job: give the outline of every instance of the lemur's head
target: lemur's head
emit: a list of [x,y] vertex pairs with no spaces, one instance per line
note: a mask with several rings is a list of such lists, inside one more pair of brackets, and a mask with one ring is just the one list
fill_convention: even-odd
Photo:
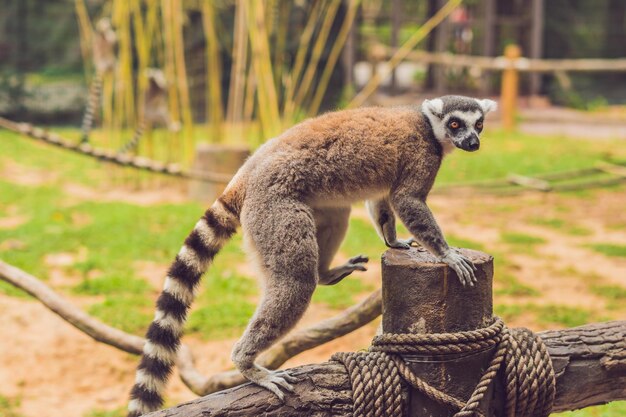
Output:
[[480,145],[479,136],[483,128],[484,115],[497,109],[497,105],[495,101],[487,99],[477,99],[469,97],[449,95],[429,100],[425,100],[422,105],[421,110],[431,124],[435,137],[442,144],[445,154],[451,151],[456,147],[471,152],[479,149]]

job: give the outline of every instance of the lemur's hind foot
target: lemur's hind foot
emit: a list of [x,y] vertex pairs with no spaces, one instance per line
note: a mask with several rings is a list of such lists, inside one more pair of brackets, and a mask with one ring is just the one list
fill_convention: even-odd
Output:
[[253,364],[253,367],[241,371],[244,376],[251,382],[260,386],[268,390],[278,397],[282,403],[285,401],[285,395],[284,391],[291,393],[295,392],[292,384],[300,381],[301,379],[290,375],[285,371],[271,371]]
[[319,283],[323,285],[334,285],[338,283],[353,272],[356,271],[366,271],[367,269],[365,265],[369,260],[369,258],[363,255],[358,255],[351,258],[344,264],[329,270],[320,276]]

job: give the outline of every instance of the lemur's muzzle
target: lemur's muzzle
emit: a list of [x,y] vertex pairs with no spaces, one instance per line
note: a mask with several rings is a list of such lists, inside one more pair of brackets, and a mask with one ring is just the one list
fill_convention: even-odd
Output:
[[464,150],[467,151],[472,152],[478,150],[480,146],[480,142],[478,137],[476,134],[472,133],[469,137],[465,138],[461,143],[459,147]]

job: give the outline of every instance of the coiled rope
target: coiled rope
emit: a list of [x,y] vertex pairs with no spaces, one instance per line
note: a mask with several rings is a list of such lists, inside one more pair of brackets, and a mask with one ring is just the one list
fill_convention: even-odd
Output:
[[[490,326],[476,330],[454,333],[426,334],[385,334],[375,337],[368,352],[337,353],[331,358],[345,365],[351,380],[353,401],[353,416],[358,417],[401,417],[406,404],[406,392],[405,387],[407,383],[434,401],[447,405],[456,410],[455,417],[483,416],[479,409],[482,400],[498,371],[503,367],[506,393],[505,412],[506,417],[540,417],[549,415],[555,397],[555,378],[550,357],[542,340],[527,329],[522,328],[508,329],[500,318],[496,317]],[[475,353],[495,347],[495,353],[469,399],[465,402],[433,387],[415,375],[400,355],[405,354],[438,355]]]

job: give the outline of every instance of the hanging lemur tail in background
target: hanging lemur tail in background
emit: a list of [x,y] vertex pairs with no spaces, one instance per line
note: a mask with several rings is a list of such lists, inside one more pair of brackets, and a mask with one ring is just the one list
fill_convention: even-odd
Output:
[[118,149],[118,154],[125,154],[136,150],[143,135],[145,130],[145,124],[142,120],[139,124],[135,130],[132,138]]
[[194,298],[194,292],[202,276],[206,271],[217,253],[236,230],[239,223],[238,213],[223,203],[220,197],[197,223],[170,267],[163,290],[156,303],[157,307],[155,317],[148,330],[142,358],[137,370],[135,384],[132,389],[128,417],[135,417],[159,409],[163,403],[163,392],[168,378],[174,365],[188,311]]
[[81,139],[80,143],[89,143],[89,137],[93,124],[95,113],[99,108],[100,100],[102,92],[103,80],[103,74],[100,72],[96,72],[90,88],[88,100],[83,119],[81,129]]

